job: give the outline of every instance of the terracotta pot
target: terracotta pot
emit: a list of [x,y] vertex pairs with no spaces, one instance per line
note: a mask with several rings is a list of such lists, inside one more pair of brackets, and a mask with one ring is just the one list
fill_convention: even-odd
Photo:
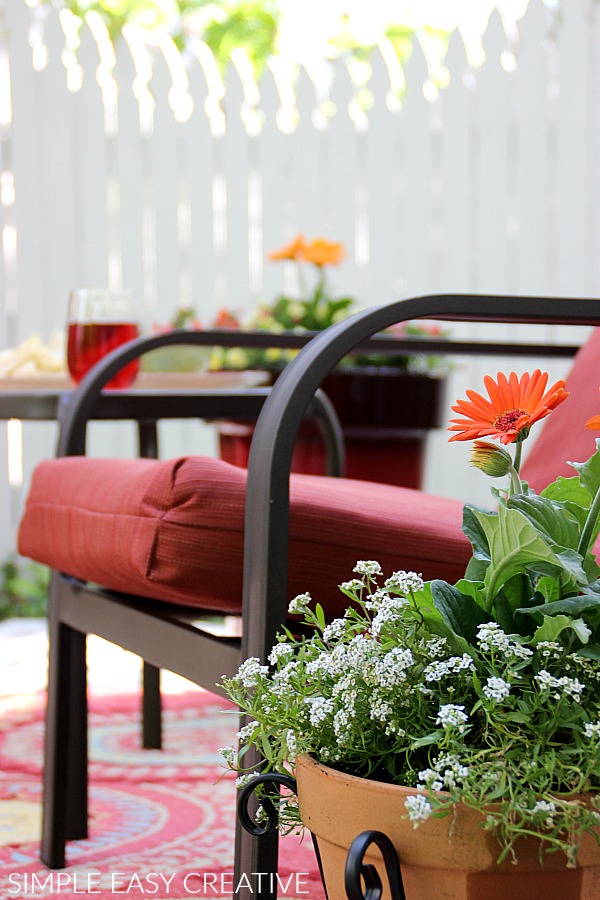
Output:
[[[426,374],[412,374],[403,369],[359,367],[338,369],[330,373],[321,386],[334,405],[343,429],[346,451],[346,477],[392,484],[419,489],[422,485],[427,433],[442,424],[445,378]],[[325,456],[321,437],[313,423],[304,423],[301,428],[294,453],[292,471],[310,474],[325,474]],[[247,467],[253,426],[236,422],[219,423],[220,450],[221,458],[235,465]]]
[[[429,820],[415,829],[405,815],[404,800],[416,790],[347,775],[322,765],[307,757],[301,757],[297,762],[296,771],[300,811],[303,822],[317,838],[328,900],[347,900],[344,885],[344,869],[348,850],[354,838],[367,828],[382,831],[392,840],[399,857],[407,900],[597,900],[600,896],[600,848],[592,836],[586,835],[582,841],[577,868],[567,869],[565,856],[561,854],[544,854],[542,867],[539,860],[539,841],[523,839],[514,848],[519,861],[517,866],[508,858],[498,865],[499,845],[492,832],[483,829],[481,813],[459,806],[455,816]],[[385,871],[378,851],[367,852],[364,860],[378,869],[385,889],[386,883]]]

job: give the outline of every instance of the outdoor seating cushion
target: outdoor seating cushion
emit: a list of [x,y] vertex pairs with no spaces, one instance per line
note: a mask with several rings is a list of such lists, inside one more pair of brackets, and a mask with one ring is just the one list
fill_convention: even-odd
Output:
[[[122,592],[207,609],[234,612],[241,611],[246,470],[210,457],[186,457],[162,461],[142,459],[125,460],[67,457],[42,462],[35,470],[19,531],[19,552],[66,574]],[[461,530],[462,503],[401,487],[321,476],[291,475],[290,556],[288,589],[290,598],[307,591],[334,616],[346,608],[346,599],[336,587],[351,578],[357,559],[373,559],[379,561],[387,577],[401,568],[418,572],[426,579],[439,577],[454,582],[463,575],[471,548]]]
[[584,462],[594,453],[599,432],[586,429],[585,422],[600,412],[600,328],[595,328],[577,353],[571,370],[566,377],[566,387],[572,396],[541,422],[541,428],[536,424],[530,451],[528,445],[531,438],[524,443],[526,455],[521,470],[522,477],[538,492],[559,476],[571,477],[577,474],[568,461]]

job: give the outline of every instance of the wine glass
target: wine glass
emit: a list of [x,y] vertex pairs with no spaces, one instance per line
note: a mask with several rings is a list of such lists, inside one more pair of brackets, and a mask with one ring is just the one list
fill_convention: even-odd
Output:
[[[88,371],[103,357],[117,347],[137,337],[139,333],[137,308],[131,291],[103,289],[78,289],[71,292],[68,306],[67,361],[69,372],[74,382],[79,383]],[[130,386],[136,378],[140,361],[136,359],[122,368],[107,384],[106,388],[125,388]]]

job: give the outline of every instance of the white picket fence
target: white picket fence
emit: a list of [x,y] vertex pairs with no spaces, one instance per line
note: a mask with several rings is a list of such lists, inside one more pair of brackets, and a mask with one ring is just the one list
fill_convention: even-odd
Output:
[[[521,24],[516,68],[512,71],[500,19],[493,18],[485,38],[487,59],[481,70],[469,71],[460,39],[453,40],[447,60],[453,80],[432,102],[424,97],[425,61],[416,49],[406,69],[408,89],[401,109],[386,104],[391,76],[381,56],[374,57],[371,82],[374,104],[366,114],[357,110],[347,69],[337,63],[329,97],[338,111],[327,121],[316,116],[319,84],[304,73],[297,84],[294,108],[279,92],[272,71],[257,86],[245,79],[242,65],[229,71],[223,97],[206,58],[188,59],[189,95],[177,89],[182,72],[164,51],[153,54],[149,71],[132,41],[118,43],[114,68],[89,26],[84,26],[78,59],[84,77],[79,91],[68,90],[64,34],[55,11],[48,9],[41,46],[26,0],[0,0],[0,347],[13,345],[35,330],[48,337],[53,328],[62,328],[68,292],[75,286],[126,285],[142,299],[146,323],[169,320],[178,305],[192,305],[205,323],[222,306],[245,310],[293,285],[293,275],[281,264],[266,262],[266,253],[300,232],[344,242],[348,258],[331,275],[332,292],[352,294],[365,307],[404,296],[443,291],[595,296],[600,293],[600,23],[596,0],[568,0],[558,18],[539,0],[532,0]],[[15,529],[32,465],[53,452],[54,426],[32,423],[23,425],[23,486],[13,468],[9,486],[6,426],[0,427],[0,558],[13,547]],[[488,485],[467,469],[464,448],[448,447],[443,432],[431,439],[426,489],[467,499],[487,498]],[[213,451],[213,432],[189,424],[164,431],[165,452]],[[467,384],[477,387],[488,364],[461,360],[452,375],[448,398],[460,397]],[[132,439],[99,425],[94,452],[128,452]],[[524,328],[495,329],[494,337],[521,338]],[[483,334],[481,326],[455,326],[455,335]],[[71,84],[82,73],[71,67]],[[551,366],[557,376],[567,363]]]

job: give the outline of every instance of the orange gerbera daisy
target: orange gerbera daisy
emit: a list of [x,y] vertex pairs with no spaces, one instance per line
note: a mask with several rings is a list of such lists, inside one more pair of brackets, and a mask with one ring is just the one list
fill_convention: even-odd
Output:
[[558,381],[546,392],[548,374],[537,369],[532,374],[526,373],[519,378],[513,371],[508,378],[500,372],[496,381],[488,375],[483,379],[489,395],[489,400],[474,391],[467,391],[468,400],[460,400],[451,408],[465,418],[452,419],[449,430],[458,432],[448,440],[470,440],[487,436],[497,438],[505,445],[527,437],[530,427],[548,414],[568,397],[563,380]]
[[336,265],[340,263],[344,256],[344,248],[342,243],[328,241],[324,238],[317,238],[304,248],[303,259],[320,267],[330,264]]
[[[600,430],[600,414],[592,417],[585,423],[585,427],[592,430]],[[600,392],[600,387],[599,390]]]
[[279,249],[269,253],[269,259],[274,261],[281,260],[291,260],[296,261],[305,259],[306,245],[303,236],[300,234],[290,242]]

